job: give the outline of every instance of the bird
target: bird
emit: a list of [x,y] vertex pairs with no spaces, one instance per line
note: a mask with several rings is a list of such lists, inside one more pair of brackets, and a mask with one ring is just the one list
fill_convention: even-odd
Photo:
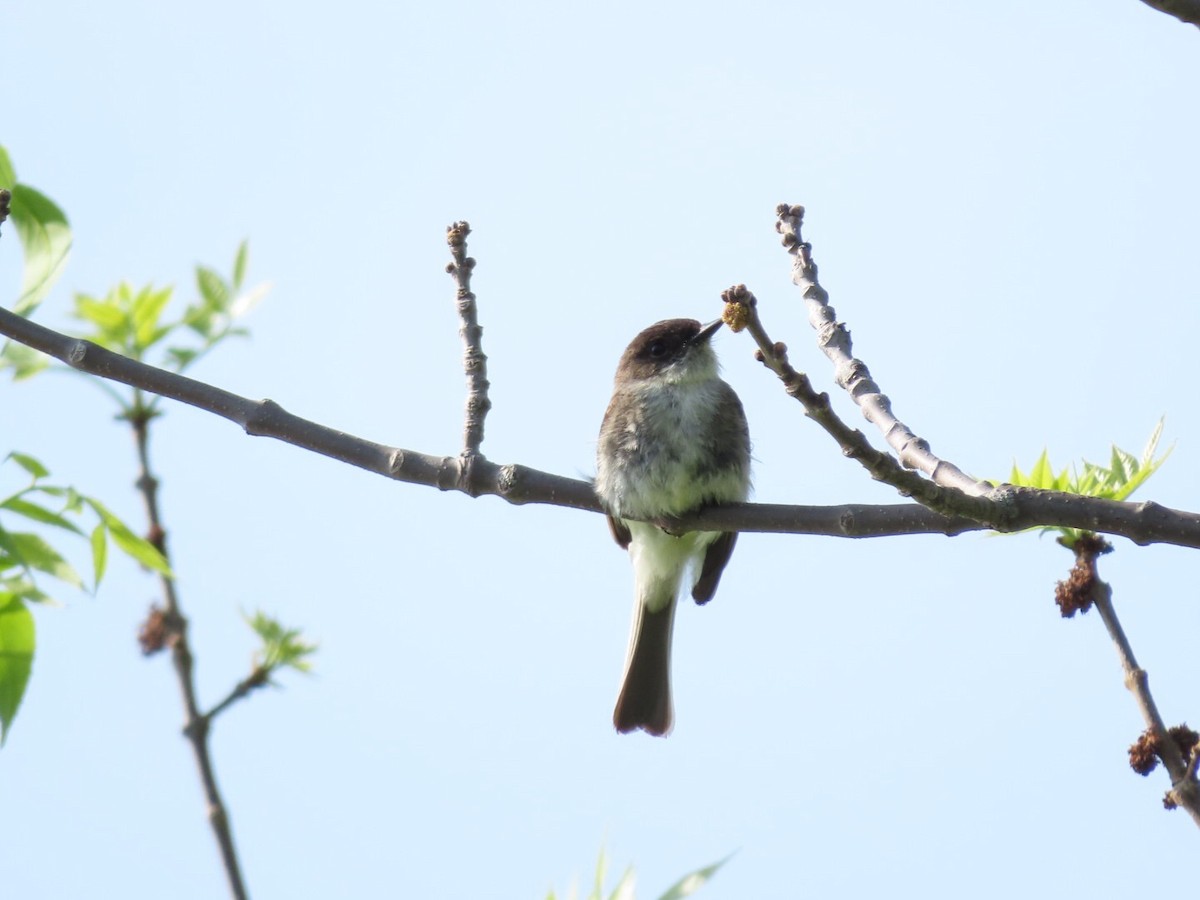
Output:
[[667,736],[675,724],[669,670],[674,619],[680,593],[686,589],[699,605],[711,600],[736,544],[737,532],[699,531],[672,533],[668,521],[710,505],[746,501],[751,488],[751,446],[745,413],[735,390],[719,376],[719,364],[710,340],[723,320],[702,325],[696,319],[678,318],[658,322],[639,333],[622,353],[614,380],[613,394],[602,421],[597,448],[597,471],[594,487],[617,545],[628,550],[634,568],[635,602],[622,682],[612,718],[617,732],[628,733],[640,729],[654,736]]

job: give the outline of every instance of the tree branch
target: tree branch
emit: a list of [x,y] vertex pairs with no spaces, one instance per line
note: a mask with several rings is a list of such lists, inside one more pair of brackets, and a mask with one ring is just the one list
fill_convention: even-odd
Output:
[[776,230],[783,236],[782,243],[793,258],[792,280],[801,290],[809,315],[809,322],[818,335],[818,346],[833,364],[836,383],[848,392],[870,422],[878,427],[904,467],[922,472],[938,485],[952,488],[974,497],[992,491],[992,484],[968,476],[952,464],[936,457],[925,440],[918,437],[893,414],[889,399],[874,381],[865,363],[853,356],[849,331],[836,320],[836,312],[828,303],[828,294],[818,282],[816,265],[811,256],[811,245],[801,241],[804,207],[781,204],[777,208]]
[[[237,900],[243,900],[247,897],[228,813],[216,780],[209,745],[211,715],[201,715],[196,696],[192,654],[188,637],[188,623],[182,612],[173,579],[164,575],[160,579],[165,605],[163,611],[152,611],[152,618],[160,614],[164,616],[172,658],[184,705],[185,717],[183,732],[192,747],[206,801],[208,818],[217,842],[232,896]],[[134,409],[129,419],[134,433],[139,469],[136,485],[143,498],[149,525],[149,539],[168,560],[166,532],[162,524],[157,497],[158,482],[149,465],[148,427],[153,415],[142,402],[139,390],[135,397]]]
[[[132,386],[206,410],[240,425],[249,435],[271,437],[399,481],[464,492],[473,497],[492,494],[514,504],[539,503],[600,513],[601,508],[590,483],[515,464],[499,464],[481,459],[472,466],[468,481],[461,477],[464,468],[460,457],[441,457],[375,443],[296,416],[270,400],[256,401],[116,354],[90,342],[71,338],[0,308],[0,333],[56,358],[78,370]],[[1063,493],[1008,486],[995,490],[993,498],[967,498],[973,503],[989,503],[990,515],[942,515],[915,505],[844,505],[830,507],[734,504],[706,509],[677,521],[688,530],[717,530],[751,532],[820,534],[841,537],[874,537],[922,533],[954,535],[967,531],[990,529],[1010,531],[1040,526],[1073,527],[1124,536],[1139,544],[1163,543],[1200,548],[1200,515],[1166,508],[1152,502],[1122,503]]]
[[[997,511],[997,500],[983,497],[978,489],[967,492],[954,487],[941,486],[902,466],[894,457],[873,447],[862,432],[847,425],[832,409],[828,394],[816,392],[807,376],[790,366],[785,343],[772,341],[758,315],[756,297],[743,285],[736,285],[721,293],[726,309],[723,317],[734,331],[748,330],[757,344],[756,358],[777,375],[790,395],[804,406],[806,414],[838,441],[844,456],[858,461],[875,479],[897,488],[902,495],[915,497],[924,505],[948,515],[964,515],[976,521],[994,523],[1004,515]],[[907,429],[900,426],[910,437],[906,444],[917,440]]]
[[[1058,584],[1056,599],[1064,617],[1072,617],[1076,611],[1085,611],[1094,604],[1117,651],[1126,687],[1133,695],[1149,734],[1155,755],[1162,761],[1170,776],[1172,785],[1167,797],[1170,804],[1185,808],[1200,827],[1200,788],[1196,781],[1194,770],[1167,728],[1149,689],[1147,672],[1139,666],[1114,607],[1111,586],[1098,577],[1098,557],[1112,550],[1111,545],[1095,535],[1084,535],[1073,546],[1076,562],[1067,580]],[[1143,767],[1138,770],[1147,775],[1151,767]]]

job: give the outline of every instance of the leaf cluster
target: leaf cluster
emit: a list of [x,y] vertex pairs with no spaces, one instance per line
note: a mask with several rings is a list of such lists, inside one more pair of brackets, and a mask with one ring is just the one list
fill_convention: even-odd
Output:
[[263,672],[266,680],[276,670],[287,667],[306,673],[311,671],[311,656],[317,651],[317,645],[301,640],[301,630],[285,628],[279,621],[257,610],[253,616],[244,616],[246,622],[259,637],[262,643],[255,655],[254,661],[256,670]]
[[[7,457],[23,469],[32,481],[0,502],[0,740],[1,744],[27,686],[35,644],[34,624],[27,604],[48,602],[36,576],[46,576],[78,589],[88,590],[83,579],[56,547],[37,532],[9,526],[14,516],[87,540],[92,556],[92,592],[104,576],[110,541],[146,568],[170,576],[167,564],[159,550],[138,536],[99,501],[72,488],[46,483],[49,472],[38,460],[14,452]],[[84,328],[79,337],[141,362],[154,353],[158,366],[181,373],[226,338],[248,334],[235,323],[267,293],[268,285],[245,290],[249,246],[244,240],[237,249],[229,277],[203,265],[195,267],[196,299],[175,316],[168,314],[175,289],[150,285],[137,289],[124,281],[102,296],[76,293],[72,313]],[[73,238],[63,210],[38,191],[18,181],[6,149],[0,145],[0,188],[11,189],[9,213],[23,250],[22,292],[12,308],[20,315],[32,315],[64,268]],[[265,677],[283,665],[305,671],[315,647],[261,614],[250,623],[263,640],[259,666]],[[23,345],[9,341],[0,350],[0,369],[9,369],[15,381],[28,378],[51,366],[74,371]],[[136,388],[124,394],[107,382],[95,381],[119,406],[123,418],[144,423],[156,415],[159,401]],[[86,532],[81,525],[86,517],[96,521]]]
[[6,149],[0,144],[0,188],[8,188],[12,194],[9,217],[16,229],[23,251],[24,260],[21,291],[12,309],[19,315],[29,315],[45,297],[65,267],[73,239],[65,214],[53,201],[32,187],[17,181],[16,174]]
[[[163,348],[158,366],[181,373],[225,338],[248,335],[235,322],[262,299],[270,288],[266,283],[247,290],[245,283],[248,261],[248,243],[239,244],[228,278],[209,266],[197,265],[194,278],[198,297],[175,318],[166,316],[175,288],[149,285],[137,289],[124,281],[101,297],[79,292],[74,299],[73,316],[84,325],[80,337],[144,363],[152,350]],[[21,294],[13,306],[14,312],[28,317],[38,307],[62,272],[71,249],[72,234],[64,212],[40,191],[18,181],[6,149],[0,144],[0,188],[8,187],[12,193],[10,217],[17,231],[24,258]],[[0,351],[0,369],[10,369],[14,380],[26,379],[52,364],[43,354],[10,340]],[[131,406],[110,388],[106,388],[129,414]],[[148,403],[151,413],[156,401]]]
[[[1155,455],[1163,431],[1164,421],[1160,418],[1139,458],[1113,444],[1108,466],[1082,461],[1082,471],[1070,466],[1056,473],[1045,449],[1028,472],[1024,472],[1014,463],[1009,482],[1014,485],[1076,494],[1117,501],[1126,500],[1153,475],[1169,456],[1172,447],[1156,459]],[[1055,532],[1061,535],[1060,542],[1072,547],[1085,532],[1079,529],[1049,526],[1038,529],[1039,533]]]
[[[96,591],[106,572],[110,540],[122,552],[150,570],[169,576],[171,571],[159,550],[132,530],[99,501],[70,487],[47,483],[50,473],[40,461],[25,454],[12,452],[2,462],[12,462],[23,471],[29,482],[0,500],[0,741],[2,745],[24,694],[30,673],[35,645],[34,624],[27,604],[54,602],[38,583],[45,576],[75,589]],[[91,552],[91,588],[59,550],[35,530],[25,530],[31,526],[58,530],[86,542]]]
[[[138,289],[124,281],[102,296],[80,293],[75,294],[72,314],[83,326],[80,337],[133,359],[144,361],[161,348],[161,357],[155,361],[163,368],[181,373],[223,340],[249,334],[235,322],[266,294],[269,286],[261,285],[249,291],[243,291],[248,258],[248,244],[244,240],[237,248],[230,277],[221,276],[215,269],[201,265],[194,270],[198,299],[187,305],[176,318],[166,314],[176,291],[170,286],[159,288],[149,284]],[[14,379],[28,378],[52,364],[44,355],[11,341],[0,353],[0,368],[11,368]],[[129,404],[109,390],[128,412]]]

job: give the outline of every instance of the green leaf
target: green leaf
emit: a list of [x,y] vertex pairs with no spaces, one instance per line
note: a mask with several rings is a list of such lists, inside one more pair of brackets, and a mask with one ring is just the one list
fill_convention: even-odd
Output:
[[121,523],[115,523],[107,522],[109,533],[118,547],[127,555],[148,568],[161,574],[171,576],[171,570],[160,552],[146,540],[136,535]]
[[24,563],[15,544],[14,544],[8,531],[0,525],[0,571],[19,565],[23,565]]
[[[1165,423],[1160,419],[1152,433],[1140,460],[1119,447],[1112,446],[1109,468],[1083,460],[1081,473],[1072,473],[1071,467],[1065,468],[1058,476],[1054,476],[1047,451],[1043,450],[1042,454],[1028,475],[1023,474],[1014,461],[1010,482],[1015,485],[1055,490],[1116,501],[1124,501],[1153,475],[1170,455],[1171,449],[1158,459],[1153,458]],[[1084,533],[1076,529],[1048,526],[1037,529],[1042,533],[1059,532],[1070,547]]]
[[187,367],[199,355],[199,351],[188,348],[172,347],[167,350],[169,362],[169,367],[176,371],[180,371]]
[[1053,485],[1053,475],[1047,451],[1043,449],[1043,452],[1031,470],[1029,476],[1029,484],[1032,486],[1045,489],[1050,489]]
[[1153,462],[1155,452],[1161,437],[1165,423],[1165,416],[1159,420],[1148,441],[1146,446],[1143,451],[1141,462],[1143,467],[1152,465],[1152,463],[1156,466],[1161,464],[1170,453],[1173,448],[1169,449],[1158,463]]
[[82,580],[69,563],[46,541],[37,534],[8,531],[7,536],[8,544],[6,548],[22,563],[28,567],[48,574],[75,587],[83,588]]
[[1131,454],[1113,445],[1109,470],[1111,483],[1124,484],[1138,468],[1137,462]]
[[107,530],[103,523],[96,525],[91,534],[90,539],[93,560],[94,580],[94,588],[98,588],[105,572],[107,559]]
[[0,580],[0,594],[10,594],[19,598],[26,602],[32,602],[54,604],[55,601],[39,590],[33,582],[27,578],[9,577]]
[[677,900],[690,896],[710,880],[716,872],[732,858],[732,854],[713,864],[695,871],[686,875],[658,899],[660,900]]
[[170,567],[158,549],[144,539],[134,534],[130,528],[98,501],[89,497],[81,498],[98,514],[113,540],[124,553],[146,567],[161,574],[171,577]]
[[263,646],[256,653],[256,664],[270,671],[283,667],[290,667],[302,672],[308,672],[312,669],[309,657],[316,652],[317,646],[301,640],[301,631],[297,629],[287,629],[281,623],[260,611],[256,611],[253,617],[242,616],[263,642]]
[[11,190],[16,184],[16,176],[9,156],[3,145],[0,145],[0,188],[6,188]]
[[248,240],[243,240],[239,246],[235,258],[232,276],[232,287],[234,292],[239,291],[243,283],[248,260]]
[[164,308],[171,298],[173,289],[169,287],[155,292],[149,286],[141,290],[133,302],[131,318],[134,330],[135,345],[141,350],[145,350],[170,330],[160,329],[158,323]]
[[212,309],[223,310],[227,307],[230,297],[230,289],[221,276],[214,270],[205,266],[197,266],[195,271],[197,286],[202,298],[207,306]]
[[0,351],[0,369],[11,369],[14,382],[31,377],[49,366],[49,358],[41,352],[13,341],[7,341]]
[[601,847],[596,867],[593,884],[588,900],[602,900],[603,885],[606,877],[608,861],[605,849]]
[[72,236],[65,214],[53,201],[28,185],[18,183],[13,186],[10,216],[17,230],[23,250],[24,260],[21,293],[12,310],[20,315],[27,315],[44,299],[64,268],[71,248]]
[[0,594],[0,746],[4,743],[22,699],[30,676],[35,645],[35,627],[32,615],[19,596]]
[[36,459],[25,454],[14,451],[9,453],[6,459],[11,459],[28,472],[35,480],[49,476],[50,472]]
[[636,880],[636,874],[632,865],[625,870],[610,896],[608,900],[634,900],[634,892]]
[[38,522],[71,531],[77,534],[83,534],[77,526],[59,514],[15,495],[0,504],[0,508],[8,510]]
[[120,307],[118,297],[115,292],[109,294],[103,301],[84,294],[76,294],[74,314],[77,318],[92,323],[105,335],[118,340],[129,332],[130,326],[129,318],[125,310]]

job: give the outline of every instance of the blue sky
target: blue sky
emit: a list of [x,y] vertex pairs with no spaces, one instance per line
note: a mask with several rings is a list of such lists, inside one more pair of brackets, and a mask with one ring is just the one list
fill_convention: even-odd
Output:
[[[661,317],[715,317],[722,288],[747,283],[771,331],[820,387],[834,391],[771,226],[776,202],[803,202],[823,284],[899,416],[944,456],[978,477],[1005,478],[1014,460],[1105,458],[1112,441],[1137,451],[1161,415],[1175,454],[1145,496],[1194,511],[1200,437],[1188,364],[1196,356],[1200,34],[1134,0],[1050,4],[706,3],[309,5],[215,0],[207,5],[27,3],[6,11],[2,141],[21,176],[63,205],[76,232],[73,259],[38,320],[65,328],[72,291],[103,292],[120,280],[176,284],[187,300],[195,262],[227,267],[241,238],[251,239],[251,280],[274,284],[244,340],[205,360],[195,376],[369,439],[435,454],[459,450],[464,389],[444,226],[467,218],[494,403],[483,450],[493,459],[587,477],[618,354],[638,330]],[[667,741],[614,734],[610,721],[627,635],[632,572],[598,516],[398,485],[175,406],[156,425],[153,452],[205,705],[215,704],[246,671],[254,644],[239,612],[263,608],[320,643],[315,672],[237,706],[217,722],[213,748],[253,897],[538,897],[590,872],[599,848],[638,868],[640,897],[655,897],[684,872],[738,851],[702,896],[1127,896],[1175,885],[1177,860],[1194,856],[1194,826],[1159,807],[1166,779],[1132,775],[1124,751],[1142,727],[1097,616],[1061,622],[1051,596],[1071,559],[1048,538],[965,536],[869,540],[745,535],[712,605],[681,610],[675,647],[676,731]],[[132,640],[155,586],[130,564],[117,565],[99,595],[38,611],[39,653],[26,702],[0,758],[0,842],[6,897],[213,898],[223,891],[167,659],[142,660]],[[77,377],[0,385],[0,450],[21,449],[137,522],[132,447],[100,392]],[[716,347],[751,421],[757,500],[784,503],[894,502],[809,421],[752,358],[749,338],[721,333]],[[1198,720],[1194,553],[1121,541],[1102,569],[1167,721]],[[0,243],[0,287],[15,295],[20,257],[10,233]],[[849,421],[862,421],[846,397],[833,398]]]

